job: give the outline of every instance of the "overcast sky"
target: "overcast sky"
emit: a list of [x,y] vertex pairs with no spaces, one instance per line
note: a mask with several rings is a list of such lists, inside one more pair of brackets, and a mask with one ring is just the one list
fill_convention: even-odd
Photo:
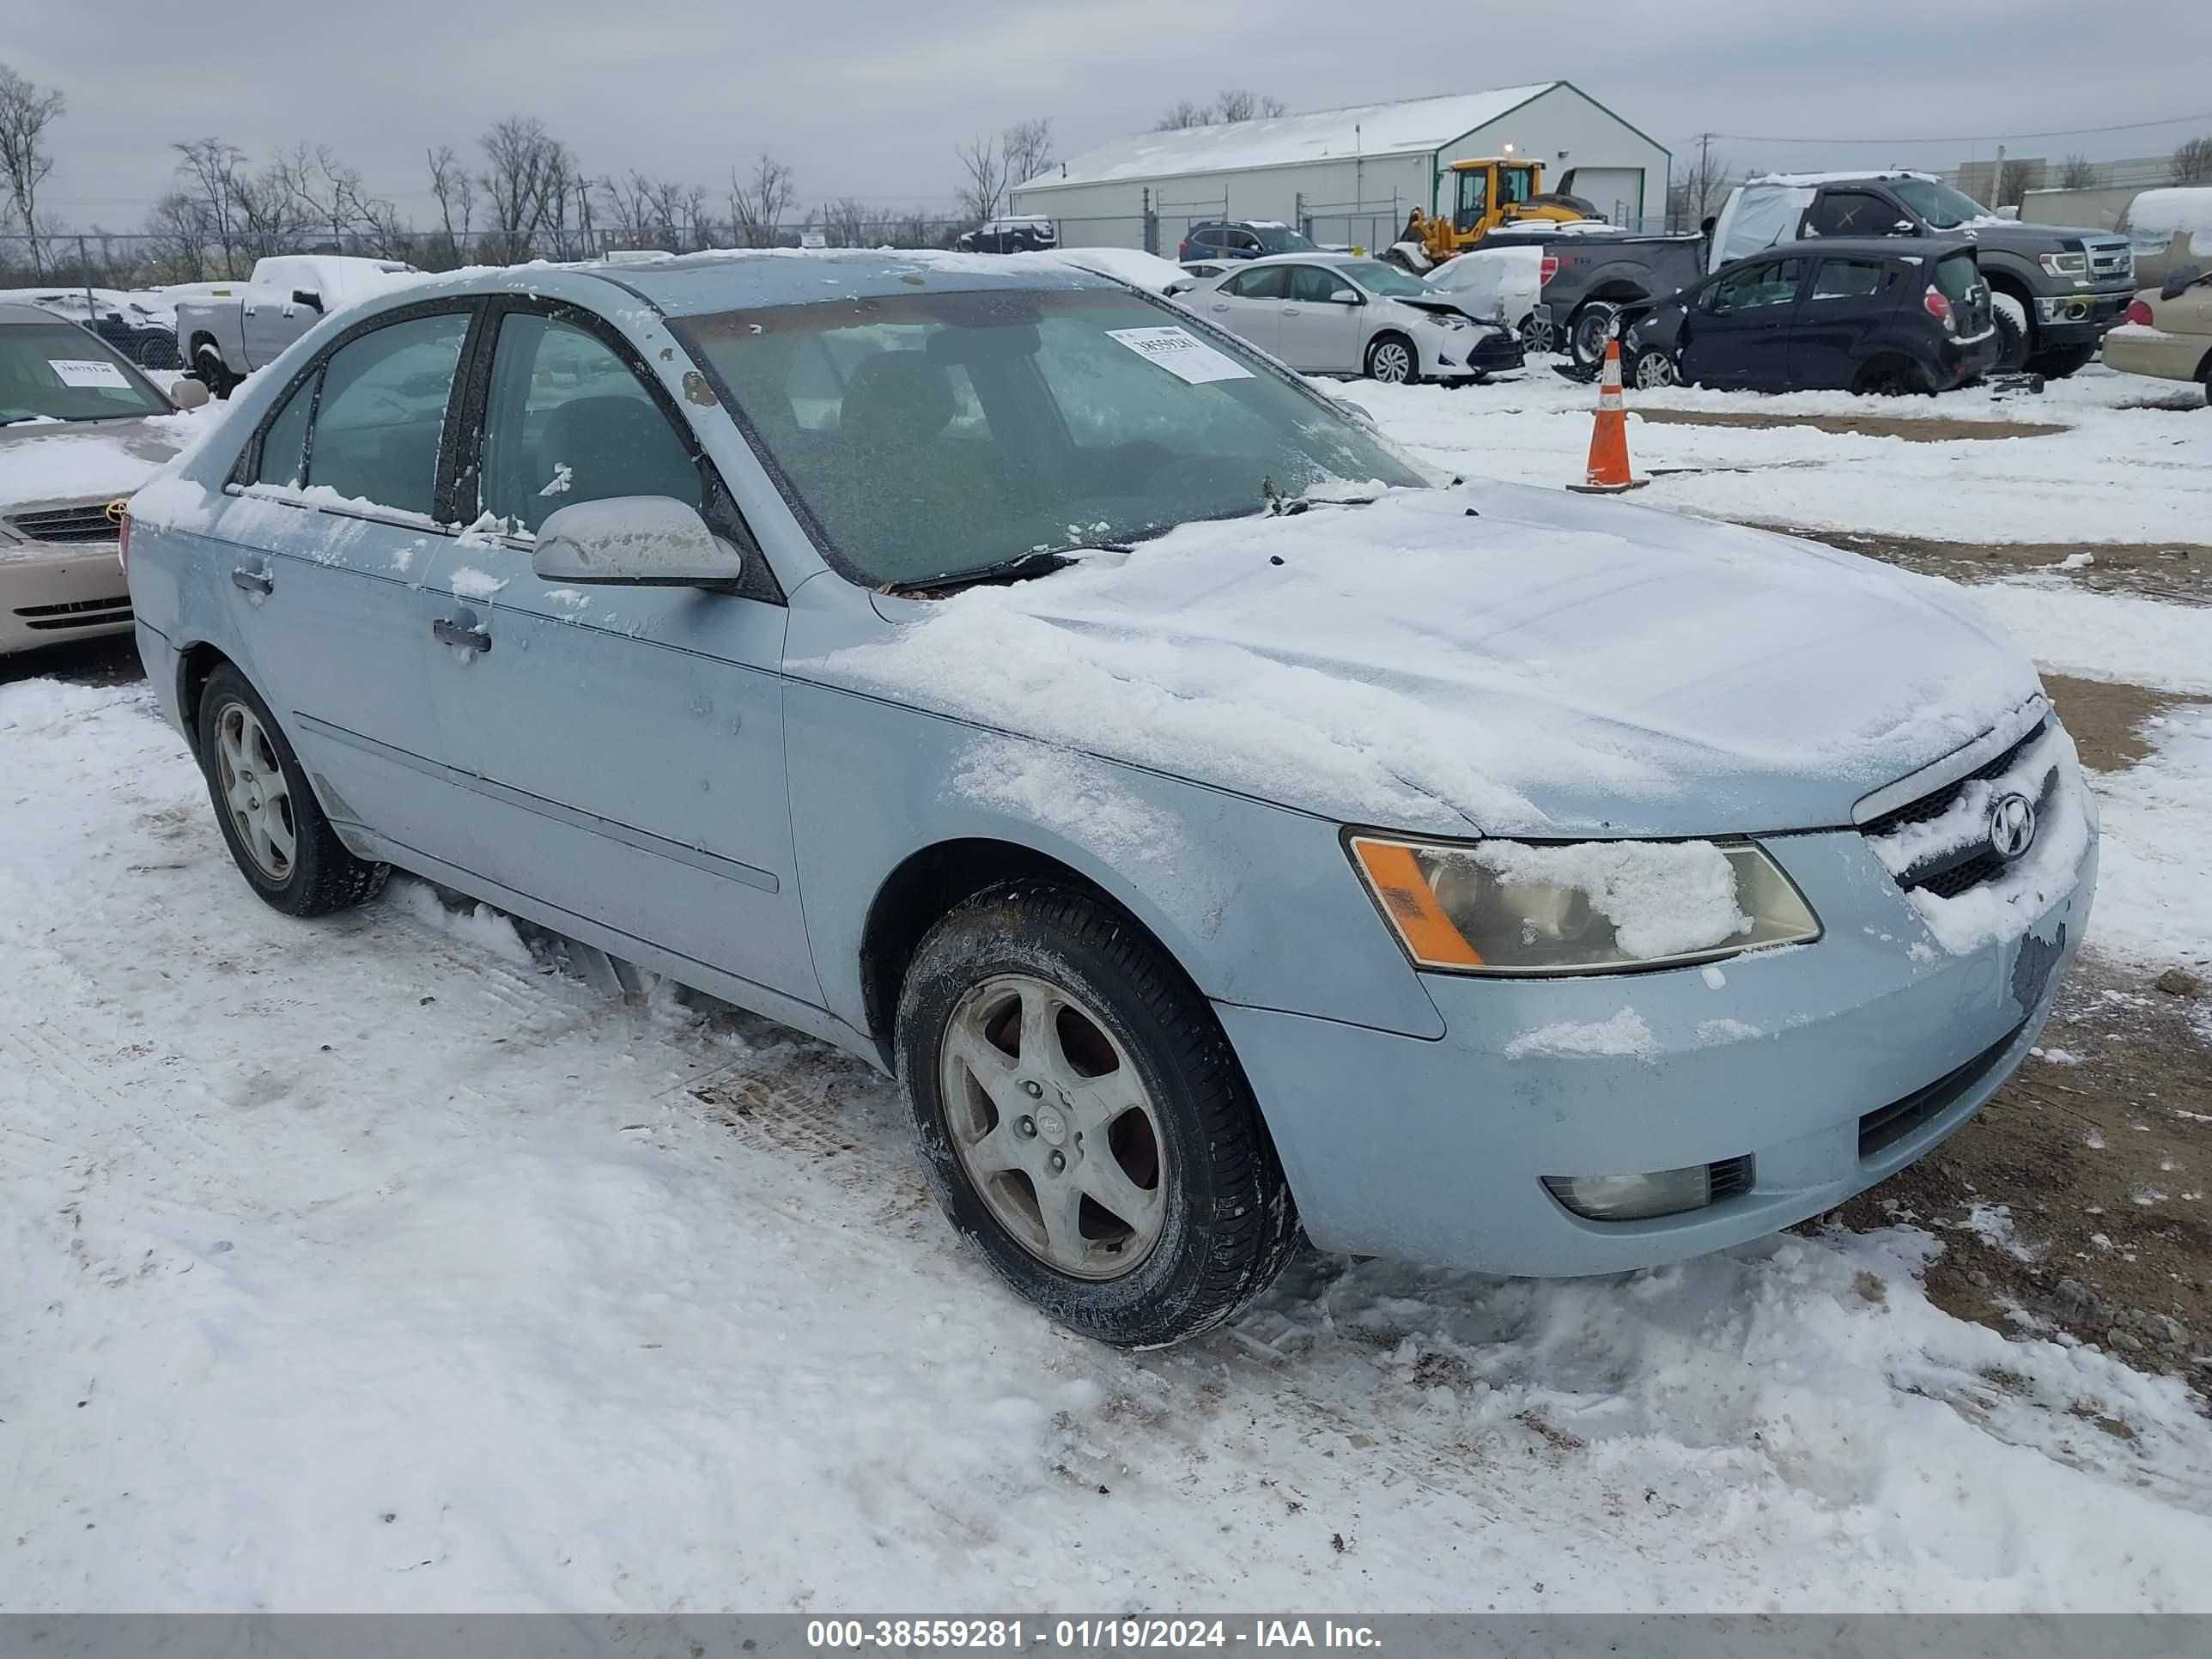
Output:
[[2212,0],[2144,0],[2088,10],[2070,0],[2019,0],[2002,9],[1877,0],[1757,7],[1692,0],[1566,6],[1411,0],[1376,7],[1333,0],[988,0],[936,7],[884,0],[810,0],[782,5],[627,0],[6,0],[0,60],[67,94],[46,194],[57,219],[132,230],[169,182],[173,141],[219,135],[259,160],[295,141],[327,143],[404,209],[426,215],[425,147],[447,142],[470,150],[485,125],[507,112],[533,113],[573,145],[593,174],[640,168],[725,191],[731,165],[767,145],[795,167],[802,202],[848,195],[900,205],[949,200],[959,142],[1029,116],[1052,117],[1063,155],[1152,124],[1165,106],[1234,85],[1273,94],[1300,111],[1564,76],[1684,157],[1700,131],[1803,137],[1802,143],[1725,137],[1715,148],[1737,163],[1794,167],[1900,163],[1940,166],[1993,152],[1992,137],[2179,116],[2204,118],[2133,131],[2011,140],[2011,155],[2162,155],[2183,137],[2212,131]]

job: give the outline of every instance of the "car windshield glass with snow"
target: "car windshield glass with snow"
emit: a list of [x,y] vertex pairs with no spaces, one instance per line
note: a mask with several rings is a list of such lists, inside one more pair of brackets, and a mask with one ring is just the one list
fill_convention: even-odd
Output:
[[1431,286],[1397,268],[1376,259],[1347,263],[1336,268],[1371,293],[1391,297],[1425,297],[1433,293]]
[[58,320],[50,325],[29,325],[0,329],[0,424],[40,420],[87,421],[148,416],[168,412],[164,404],[104,342],[86,330]]
[[872,585],[929,582],[1071,550],[1129,544],[1184,523],[1256,514],[1304,495],[1366,485],[1418,485],[1425,481],[1385,443],[1235,342],[1184,327],[1176,314],[1125,292],[1035,290],[929,294],[711,314],[678,325],[692,349],[726,381],[743,418],[778,471],[787,495],[812,519],[824,548],[853,578]]
[[1933,229],[1949,229],[1972,222],[1993,218],[1988,209],[1964,193],[1931,179],[1904,178],[1890,181],[1890,189]]

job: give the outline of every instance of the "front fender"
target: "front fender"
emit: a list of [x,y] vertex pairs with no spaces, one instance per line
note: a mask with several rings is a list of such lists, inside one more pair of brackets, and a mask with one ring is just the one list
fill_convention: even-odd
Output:
[[787,747],[799,885],[816,964],[829,1009],[859,1029],[869,1028],[860,951],[872,905],[884,884],[913,854],[949,842],[1002,842],[1057,860],[1106,891],[1149,929],[1211,1000],[1310,1014],[1429,1038],[1442,1036],[1443,1021],[1355,876],[1334,823],[1289,809],[916,708],[876,695],[793,678],[786,690]]

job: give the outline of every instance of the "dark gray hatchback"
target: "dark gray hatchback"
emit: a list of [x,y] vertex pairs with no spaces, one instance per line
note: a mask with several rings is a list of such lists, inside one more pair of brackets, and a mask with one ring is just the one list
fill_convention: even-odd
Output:
[[1772,392],[1835,388],[1859,392],[1939,392],[1978,379],[1996,364],[2000,347],[1987,287],[1970,240],[1829,238],[1780,245],[1727,268],[1659,305],[1629,331],[1624,345],[1624,371],[1631,384],[1647,388],[1678,383]]

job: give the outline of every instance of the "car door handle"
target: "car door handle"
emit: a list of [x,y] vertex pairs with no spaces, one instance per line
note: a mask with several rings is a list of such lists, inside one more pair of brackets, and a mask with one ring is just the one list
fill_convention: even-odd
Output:
[[273,577],[265,572],[239,567],[234,568],[231,578],[235,586],[250,593],[264,596],[273,592]]
[[1226,302],[1217,302],[1211,308],[1215,313],[1225,313],[1230,309]]
[[434,638],[444,644],[475,653],[487,653],[492,648],[492,639],[489,631],[468,623],[442,617],[432,621],[431,629]]
[[1293,317],[1302,314],[1297,307],[1287,305],[1283,307],[1280,314],[1288,317]]

